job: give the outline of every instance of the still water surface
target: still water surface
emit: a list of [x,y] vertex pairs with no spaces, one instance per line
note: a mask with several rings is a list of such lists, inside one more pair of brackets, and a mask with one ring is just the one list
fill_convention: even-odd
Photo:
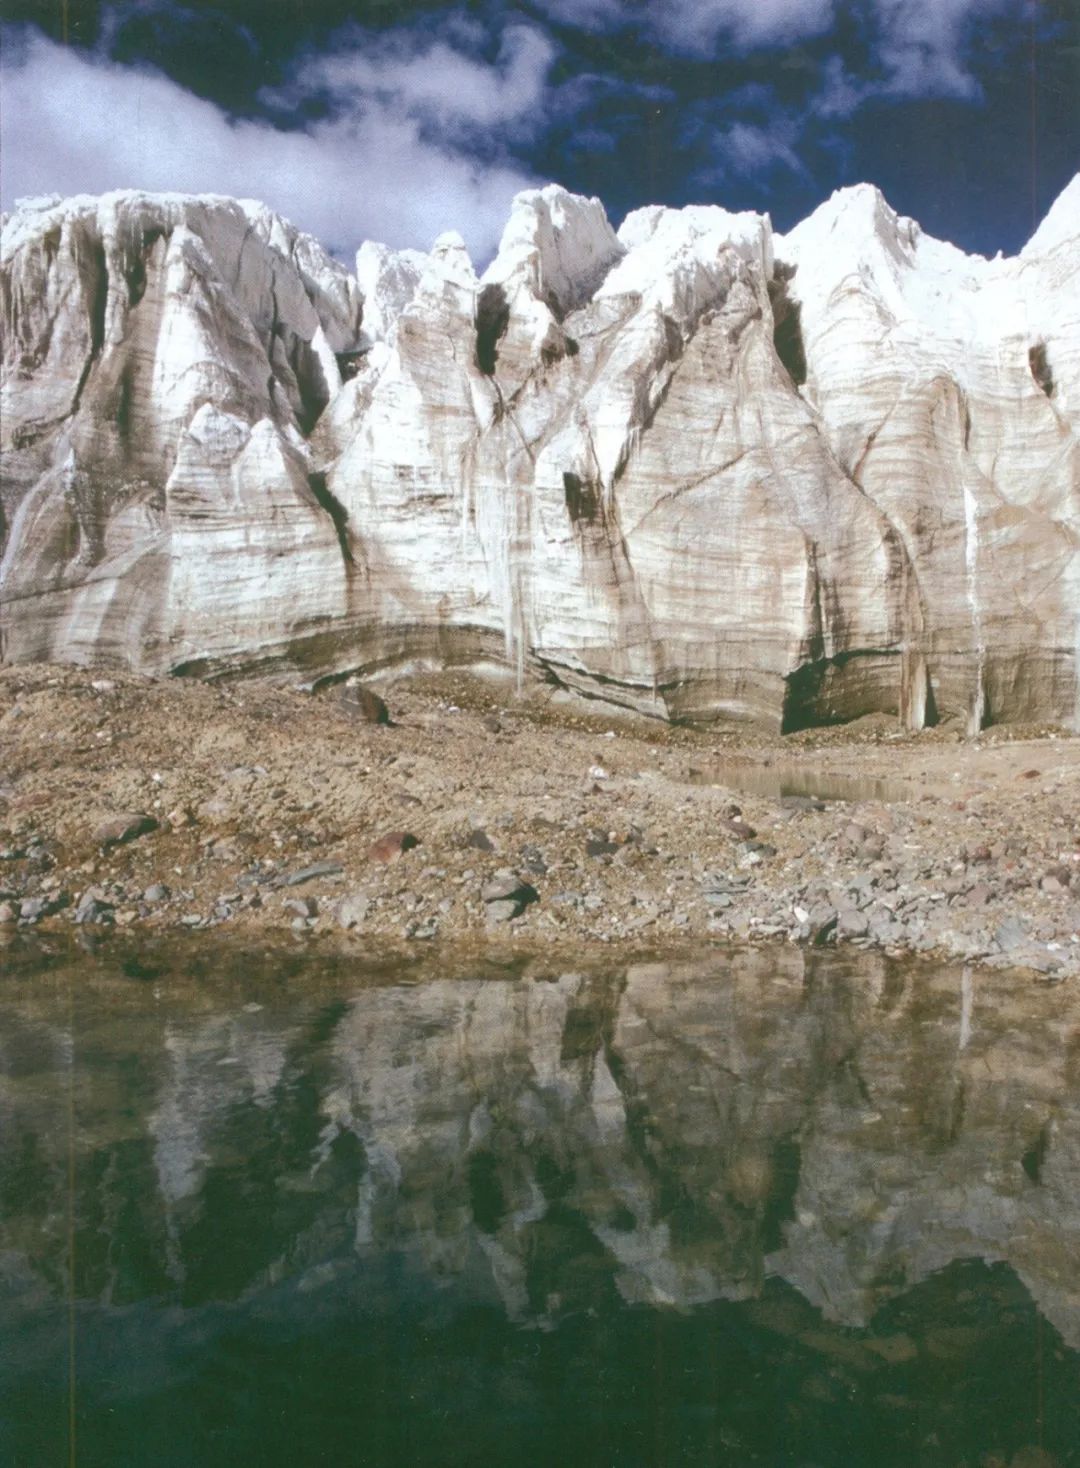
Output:
[[847,775],[789,763],[765,764],[729,761],[707,762],[689,769],[686,783],[743,792],[773,800],[794,797],[825,802],[867,802],[900,803],[912,800],[920,791],[898,780],[862,775]]
[[1065,1465],[1080,1463],[1080,1007],[1068,992],[875,959],[762,950],[574,973],[530,963],[500,974],[421,967],[383,972],[292,956],[254,964],[207,949],[130,954],[108,946],[96,955],[0,959],[0,1463],[202,1468],[206,1465],[583,1465]]

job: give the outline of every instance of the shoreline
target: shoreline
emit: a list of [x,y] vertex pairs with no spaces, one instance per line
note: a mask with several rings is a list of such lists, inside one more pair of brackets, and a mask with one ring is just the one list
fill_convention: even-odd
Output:
[[0,668],[0,944],[27,930],[157,935],[220,929],[255,947],[287,937],[303,951],[452,945],[495,954],[552,948],[587,956],[756,942],[846,947],[1022,970],[1050,983],[1080,974],[1080,738],[1061,730],[1000,726],[968,740],[956,725],[907,735],[885,716],[781,737],[750,728],[671,726],[535,686],[518,699],[507,682],[448,672],[372,682],[393,722],[368,722],[379,706],[345,683],[314,694],[257,682],[207,684],[69,667],[23,665]]

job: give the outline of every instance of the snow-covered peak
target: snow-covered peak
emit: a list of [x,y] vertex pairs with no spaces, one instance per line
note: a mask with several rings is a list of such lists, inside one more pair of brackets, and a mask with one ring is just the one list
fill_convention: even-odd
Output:
[[484,274],[483,283],[502,286],[512,295],[521,285],[560,314],[571,311],[589,299],[623,251],[599,199],[574,195],[556,185],[517,194],[495,259]]
[[908,264],[922,236],[920,228],[914,221],[897,213],[874,185],[860,184],[838,190],[785,236],[777,236],[776,250],[786,258],[815,255],[827,258],[836,270],[869,269],[876,262],[893,271]]
[[619,241],[629,251],[604,281],[597,297],[638,295],[664,314],[687,323],[695,319],[728,289],[733,254],[750,266],[761,282],[768,279],[773,269],[772,232],[769,217],[750,212],[734,214],[715,206],[688,206],[681,209],[649,208],[629,214],[619,232]]
[[437,237],[429,253],[411,249],[395,250],[384,244],[366,241],[356,255],[356,275],[363,298],[363,326],[365,338],[371,342],[391,339],[398,321],[405,312],[418,303],[431,302],[449,292],[473,294],[477,286],[476,273],[462,237],[457,231],[447,231]]
[[372,341],[386,339],[392,325],[414,298],[428,258],[420,251],[409,249],[397,251],[382,243],[365,241],[356,255],[356,275],[363,298],[363,330],[366,338]]
[[912,339],[918,336],[948,344],[959,378],[965,377],[965,343],[1023,327],[1004,318],[1017,316],[1018,302],[1014,291],[990,308],[990,296],[1011,267],[1009,262],[989,261],[925,234],[917,222],[894,211],[877,188],[865,184],[840,190],[786,235],[776,237],[777,258],[797,268],[789,292],[806,309],[808,322],[822,317],[841,293],[857,287],[858,297],[883,325],[886,321]]
[[476,273],[463,238],[457,231],[452,230],[440,234],[433,243],[431,257],[444,276],[462,287],[473,288],[477,285]]
[[[275,277],[284,293],[299,291],[313,309],[333,351],[347,351],[355,342],[360,306],[359,292],[354,277],[315,240],[259,202],[214,195],[118,190],[97,196],[45,197],[21,200],[3,228],[0,257],[5,265],[21,250],[45,239],[79,235],[99,243],[111,271],[118,279],[143,269],[139,258],[162,236],[186,239],[197,255],[202,253],[222,281],[258,317],[264,287]],[[265,249],[252,251],[253,240]]]
[[1080,173],[1077,173],[1058,196],[1040,225],[1021,252],[1021,259],[1048,253],[1063,244],[1080,238]]
[[632,212],[624,221],[618,233],[618,240],[629,252],[605,285],[608,292],[647,289],[651,280],[682,258],[691,255],[702,260],[714,259],[721,250],[732,248],[749,263],[759,266],[767,276],[772,268],[772,230],[768,216],[750,212],[732,213],[713,205],[691,205],[679,209],[653,206]]

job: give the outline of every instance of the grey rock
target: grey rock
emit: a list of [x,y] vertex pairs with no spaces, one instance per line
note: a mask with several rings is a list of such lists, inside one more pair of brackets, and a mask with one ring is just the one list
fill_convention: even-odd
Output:
[[93,839],[98,845],[106,849],[119,845],[126,844],[158,829],[158,821],[146,812],[123,812],[109,818],[98,825],[94,830]]
[[503,900],[535,900],[537,895],[534,888],[524,878],[512,871],[502,868],[482,887],[480,895],[483,902],[488,903]]
[[1026,945],[1029,941],[1026,927],[1017,917],[1010,917],[1000,924],[995,933],[995,938],[998,945],[1004,953],[1010,953]]
[[903,936],[903,925],[890,916],[874,914],[869,921],[869,935],[878,943],[885,945],[896,943]]
[[736,894],[744,892],[748,887],[750,879],[743,876],[733,876],[721,873],[707,873],[701,884],[707,897],[711,893],[717,893]]
[[437,936],[439,929],[438,921],[433,916],[426,919],[415,920],[406,925],[405,938],[411,941],[430,941]]
[[283,901],[282,906],[283,910],[306,919],[318,915],[318,904],[314,898],[290,898]]
[[486,904],[488,920],[499,922],[509,920],[507,916],[508,907],[513,909],[509,914],[509,918],[516,918],[530,905],[539,901],[539,894],[531,884],[519,875],[504,869],[496,874],[481,890],[481,899]]
[[520,848],[520,856],[523,867],[530,875],[543,876],[547,874],[548,867],[542,851],[534,845],[525,844]]
[[334,915],[339,926],[347,931],[363,926],[371,906],[371,899],[362,892],[354,892],[344,896],[336,906]]
[[284,880],[284,885],[288,887],[294,887],[319,878],[338,875],[344,871],[341,863],[333,860],[324,860],[306,866],[287,875]]
[[757,834],[755,829],[739,817],[720,817],[719,825],[730,834],[743,841],[749,842],[754,840]]
[[351,712],[355,713],[365,722],[378,725],[389,725],[391,721],[388,708],[384,700],[371,689],[361,684],[347,680],[341,687],[339,698],[341,704]]
[[821,811],[826,809],[825,803],[813,797],[802,795],[782,795],[779,800],[782,808],[796,812],[807,811]]
[[840,909],[837,914],[837,937],[842,938],[853,938],[866,936],[869,930],[869,921],[866,915],[857,909],[848,907]]
[[516,918],[523,909],[513,898],[492,900],[486,904],[485,913],[487,920],[492,923],[499,923],[508,922]]
[[164,884],[156,883],[150,885],[145,891],[143,895],[144,901],[152,904],[164,902],[168,901],[171,895],[171,890]]
[[77,904],[74,917],[76,923],[80,925],[91,925],[111,922],[115,905],[108,897],[103,887],[92,886],[82,893]]

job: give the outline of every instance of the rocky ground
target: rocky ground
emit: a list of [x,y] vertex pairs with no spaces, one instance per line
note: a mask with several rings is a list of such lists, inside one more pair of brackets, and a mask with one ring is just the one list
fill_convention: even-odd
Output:
[[392,722],[373,722],[379,703],[345,684],[314,694],[256,683],[208,684],[41,666],[0,669],[0,943],[25,927],[200,929],[221,925],[267,939],[279,928],[303,943],[327,936],[355,945],[470,939],[517,945],[630,943],[657,947],[716,938],[848,944],[932,953],[1032,971],[1050,982],[1080,974],[1080,739],[1058,730],[1002,728],[967,741],[955,725],[906,736],[885,718],[780,738],[742,730],[671,728],[540,689],[519,700],[506,683],[448,674],[378,685]]

